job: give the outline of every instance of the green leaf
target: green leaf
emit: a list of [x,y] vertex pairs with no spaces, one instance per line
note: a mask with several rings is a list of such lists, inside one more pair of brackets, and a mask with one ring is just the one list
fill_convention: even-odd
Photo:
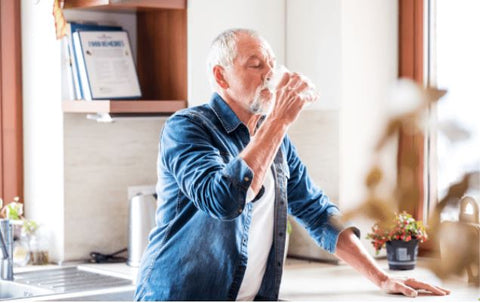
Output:
[[23,225],[23,230],[26,234],[31,235],[35,233],[35,232],[38,228],[38,224],[33,220],[25,220],[24,224]]
[[15,202],[11,202],[13,203],[9,203],[6,207],[6,218],[12,220],[20,220],[22,215],[23,215],[23,204]]

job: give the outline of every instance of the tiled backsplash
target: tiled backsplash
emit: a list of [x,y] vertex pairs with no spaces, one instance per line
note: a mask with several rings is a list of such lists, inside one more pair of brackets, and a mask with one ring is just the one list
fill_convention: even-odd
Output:
[[126,247],[128,242],[128,186],[147,184],[154,184],[156,180],[156,166],[159,134],[166,118],[140,118],[121,120],[111,123],[98,123],[88,120],[82,115],[65,115],[64,147],[65,151],[65,226],[64,230],[65,240],[65,260],[87,258],[89,253],[94,250],[109,253]]

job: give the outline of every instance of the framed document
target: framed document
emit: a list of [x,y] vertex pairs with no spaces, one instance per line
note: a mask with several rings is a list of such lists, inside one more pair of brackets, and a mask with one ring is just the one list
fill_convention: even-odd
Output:
[[73,33],[76,57],[77,57],[81,85],[84,99],[89,100],[114,99],[133,99],[141,97],[141,92],[137,74],[127,33],[126,31],[78,31]]
[[122,27],[113,25],[102,25],[94,23],[88,22],[87,23],[83,22],[67,22],[67,26],[66,35],[68,43],[68,48],[70,55],[70,59],[72,62],[71,66],[72,68],[72,72],[74,92],[74,99],[84,99],[81,85],[78,65],[78,61],[76,58],[76,54],[74,48],[73,33],[77,31],[119,31],[123,30]]

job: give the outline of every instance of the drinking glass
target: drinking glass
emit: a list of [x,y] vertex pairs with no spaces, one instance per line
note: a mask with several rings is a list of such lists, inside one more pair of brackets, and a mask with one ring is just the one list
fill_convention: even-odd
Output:
[[[304,75],[300,74],[301,78],[307,83],[307,87],[303,90],[298,93],[298,96],[304,100],[309,103],[317,101],[319,98],[319,94],[315,86],[311,80]],[[286,66],[282,65],[276,65],[272,71],[272,75],[269,81],[268,80],[267,86],[271,91],[275,91],[285,73],[291,73]]]

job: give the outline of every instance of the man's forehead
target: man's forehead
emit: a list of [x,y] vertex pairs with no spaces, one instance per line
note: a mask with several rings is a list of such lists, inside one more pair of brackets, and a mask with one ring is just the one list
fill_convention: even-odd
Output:
[[274,60],[275,56],[269,44],[264,39],[260,38],[253,37],[245,35],[240,35],[238,40],[237,47],[238,55],[239,55],[247,59],[256,57],[262,59]]

